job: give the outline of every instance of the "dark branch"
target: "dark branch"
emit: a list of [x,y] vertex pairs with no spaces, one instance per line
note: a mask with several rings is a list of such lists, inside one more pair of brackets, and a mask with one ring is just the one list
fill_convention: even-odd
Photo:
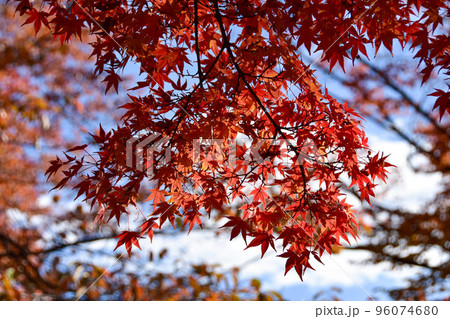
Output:
[[198,27],[198,0],[194,0],[194,15],[195,35],[195,48],[197,59],[197,63],[199,79],[200,83],[199,84],[200,87],[203,87],[203,75],[202,71],[200,53],[199,46]]
[[442,133],[449,137],[447,130],[442,127],[437,122],[430,114],[423,110],[420,105],[412,100],[406,93],[406,92],[399,87],[382,71],[376,67],[366,61],[362,60],[360,61],[367,66],[384,80],[385,84],[387,85],[402,96],[416,111],[427,119],[431,123]]
[[[226,49],[233,65],[242,79],[245,85],[256,102],[258,106],[264,113],[274,127],[275,129],[275,135],[279,132],[283,139],[287,142],[289,146],[295,153],[298,159],[300,159],[300,155],[294,145],[290,141],[282,130],[282,128],[273,118],[263,104],[261,100],[256,93],[253,88],[248,81],[244,73],[237,62],[232,51],[230,42],[227,35],[222,19],[219,6],[217,0],[214,0],[213,2],[215,10],[215,17],[218,22],[221,33],[223,40],[223,45]],[[307,188],[306,182],[307,180],[305,170],[303,165],[299,161],[304,187],[304,191],[305,193]]]

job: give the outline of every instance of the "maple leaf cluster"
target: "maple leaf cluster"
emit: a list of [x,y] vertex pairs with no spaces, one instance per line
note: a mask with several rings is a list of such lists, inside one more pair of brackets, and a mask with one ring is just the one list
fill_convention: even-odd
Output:
[[[389,164],[382,154],[371,155],[359,116],[347,105],[339,103],[320,87],[312,69],[304,63],[298,53],[302,47],[319,52],[332,69],[337,62],[344,69],[344,60],[355,60],[359,54],[367,56],[366,46],[373,45],[377,51],[382,45],[392,53],[394,39],[403,46],[412,40],[420,64],[424,64],[423,80],[427,81],[431,71],[439,68],[448,74],[448,39],[447,35],[437,34],[437,27],[443,24],[441,13],[448,10],[447,2],[436,0],[394,1],[258,1],[145,0],[125,1],[76,1],[69,8],[54,0],[43,0],[39,6],[27,0],[16,0],[18,13],[29,15],[28,23],[33,23],[37,33],[43,24],[61,41],[69,41],[72,36],[81,37],[81,30],[86,29],[96,38],[91,44],[97,74],[105,74],[106,89],[117,88],[120,81],[119,71],[132,61],[137,62],[146,77],[132,89],[149,93],[130,95],[130,102],[120,107],[126,111],[117,127],[107,132],[102,129],[92,135],[94,142],[71,151],[84,152],[81,156],[66,154],[64,159],[55,159],[46,173],[50,176],[62,171],[64,176],[56,187],[63,187],[77,175],[84,178],[75,188],[83,199],[101,208],[97,219],[100,223],[129,214],[132,207],[139,209],[141,187],[149,180],[153,185],[147,200],[153,205],[139,230],[120,233],[118,246],[124,245],[130,254],[133,245],[140,247],[137,240],[147,235],[151,238],[153,229],[162,227],[168,220],[173,227],[177,216],[191,229],[215,212],[227,211],[232,238],[241,234],[250,247],[260,247],[263,256],[269,247],[275,250],[277,240],[282,242],[280,257],[286,258],[286,272],[293,268],[301,278],[307,268],[311,268],[310,257],[319,260],[324,252],[331,253],[333,245],[338,245],[350,235],[356,238],[357,224],[342,188],[342,179],[347,178],[359,191],[361,199],[370,203],[378,179],[385,181]],[[143,152],[139,158],[145,167],[154,166],[152,175],[127,164],[127,141],[138,137],[143,140],[156,134],[168,138],[163,149],[154,150],[151,157]],[[441,90],[434,93],[441,116],[448,110],[447,92]],[[209,156],[212,150],[201,141],[220,140],[220,156]],[[193,157],[194,144],[200,141],[199,156]],[[251,145],[232,142],[243,138],[249,139]],[[160,166],[166,154],[170,149],[170,161]],[[284,143],[286,150],[282,152],[278,143]],[[89,147],[97,150],[94,155],[88,152]],[[234,146],[234,154],[228,150]]]

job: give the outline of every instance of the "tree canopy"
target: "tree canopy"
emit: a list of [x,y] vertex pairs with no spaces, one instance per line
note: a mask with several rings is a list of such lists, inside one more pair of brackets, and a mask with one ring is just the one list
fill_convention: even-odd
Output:
[[[324,252],[332,253],[332,247],[357,236],[358,224],[344,192],[343,181],[354,187],[360,199],[370,204],[376,184],[386,180],[388,164],[386,155],[370,151],[359,114],[346,103],[341,103],[317,82],[313,64],[309,65],[302,59],[302,51],[321,53],[320,60],[329,63],[330,72],[338,64],[344,71],[346,61],[357,62],[373,48],[376,54],[382,46],[393,54],[393,42],[413,48],[422,83],[428,82],[433,72],[449,73],[448,35],[443,31],[443,16],[450,11],[445,1],[255,1],[68,1],[66,6],[55,0],[32,3],[27,0],[16,0],[17,11],[27,17],[26,23],[33,24],[36,35],[44,27],[63,43],[88,32],[97,74],[104,74],[106,90],[117,89],[121,80],[119,72],[132,62],[138,64],[145,79],[132,87],[137,93],[129,95],[130,101],[120,106],[125,113],[114,129],[106,131],[102,128],[92,133],[93,141],[70,150],[61,158],[52,161],[46,176],[58,179],[57,189],[75,183],[77,195],[98,209],[96,221],[100,224],[134,214],[143,219],[139,229],[128,229],[119,234],[117,247],[124,245],[129,254],[143,236],[152,238],[153,231],[180,218],[189,231],[204,224],[206,217],[227,217],[232,239],[241,235],[249,247],[260,247],[262,256],[278,240],[283,244],[279,257],[286,258],[286,273],[293,268],[302,279],[311,257],[319,260]],[[449,108],[449,91],[437,88],[432,94],[436,99],[434,106],[442,120]],[[433,126],[440,127],[438,121],[431,115]],[[135,142],[145,147],[134,149]]]

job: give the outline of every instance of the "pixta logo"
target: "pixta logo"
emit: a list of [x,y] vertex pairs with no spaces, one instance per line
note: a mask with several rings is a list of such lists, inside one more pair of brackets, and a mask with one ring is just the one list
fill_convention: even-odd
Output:
[[238,145],[250,144],[246,148],[247,151],[240,157],[241,165],[263,165],[266,160],[274,161],[277,160],[282,162],[286,167],[299,164],[304,161],[313,159],[319,161],[323,153],[312,140],[305,140],[301,145],[297,145],[297,141],[293,139],[260,139],[252,141],[245,139],[234,139],[230,140],[222,139],[196,139],[193,143],[193,164],[201,164],[201,157],[210,160],[215,160],[222,161],[226,158],[226,162],[232,165],[236,164],[237,157],[236,157]]
[[162,166],[168,164],[171,158],[171,151],[167,144],[169,140],[169,136],[163,136],[159,133],[153,133],[147,136],[133,137],[127,140],[126,147],[126,165],[131,168],[141,171],[146,171],[148,177],[153,177],[154,173],[155,165]]

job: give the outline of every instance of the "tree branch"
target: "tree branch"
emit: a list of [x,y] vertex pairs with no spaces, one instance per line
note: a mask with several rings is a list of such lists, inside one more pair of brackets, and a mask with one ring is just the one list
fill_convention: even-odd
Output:
[[243,81],[245,85],[254,99],[258,106],[264,113],[274,127],[275,129],[275,135],[278,131],[283,138],[289,146],[295,153],[299,162],[299,166],[301,170],[302,178],[303,180],[304,192],[306,192],[306,180],[307,182],[306,174],[304,166],[300,162],[300,155],[294,145],[290,141],[282,130],[282,128],[273,118],[265,107],[253,88],[248,81],[244,73],[238,64],[235,58],[223,23],[222,18],[217,0],[213,0],[215,11],[215,17],[218,22],[221,33],[223,40],[223,45],[226,49],[231,60],[240,77]]
[[442,133],[449,137],[447,130],[440,126],[435,119],[422,109],[420,105],[413,101],[406,93],[406,92],[399,87],[382,71],[373,65],[368,62],[361,59],[360,61],[383,79],[386,85],[387,85],[402,96],[416,111],[427,119],[431,123]]
[[203,87],[203,76],[201,64],[200,52],[199,47],[198,28],[198,0],[194,0],[194,15],[195,35],[195,48],[197,59],[197,63],[199,79],[200,83],[199,84],[200,87]]
[[440,267],[434,267],[424,263],[417,262],[410,258],[403,258],[396,255],[392,255],[381,251],[385,246],[378,246],[368,244],[370,245],[362,245],[346,247],[345,249],[354,250],[364,250],[369,251],[373,253],[379,254],[384,261],[389,261],[395,264],[402,264],[420,267],[426,268],[435,271],[440,271],[444,270]]

